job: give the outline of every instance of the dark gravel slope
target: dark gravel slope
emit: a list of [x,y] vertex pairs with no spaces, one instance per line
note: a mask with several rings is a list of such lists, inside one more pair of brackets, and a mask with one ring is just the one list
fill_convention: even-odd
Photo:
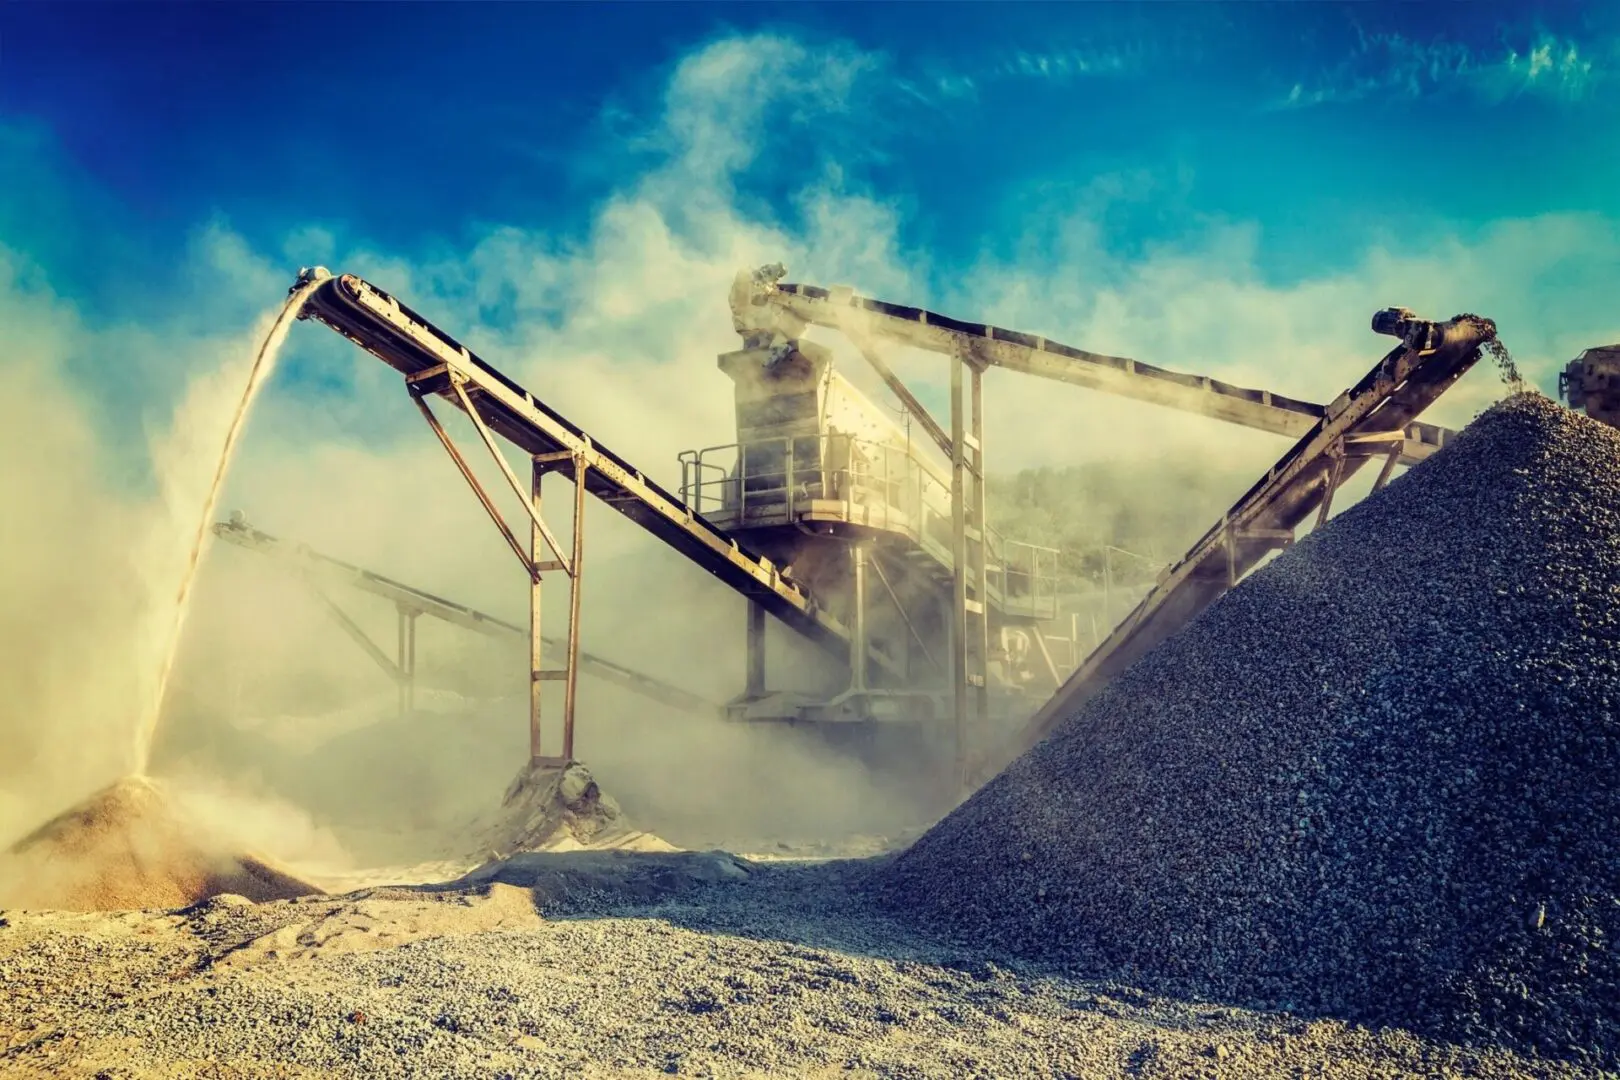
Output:
[[988,945],[1175,992],[1405,1026],[1449,1038],[1495,1042],[1593,1062],[1620,1062],[1620,688],[1620,432],[1524,393],[1486,412],[1444,451],[1328,524],[1227,595],[903,853],[878,886],[886,904]]

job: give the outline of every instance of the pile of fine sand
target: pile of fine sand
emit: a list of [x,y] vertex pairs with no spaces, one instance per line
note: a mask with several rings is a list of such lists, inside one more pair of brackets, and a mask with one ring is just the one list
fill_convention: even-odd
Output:
[[131,776],[104,789],[46,823],[0,855],[0,906],[88,911],[185,907],[219,894],[236,894],[256,902],[318,894],[321,890],[276,868],[261,858],[230,850],[207,826],[184,815],[155,781]]

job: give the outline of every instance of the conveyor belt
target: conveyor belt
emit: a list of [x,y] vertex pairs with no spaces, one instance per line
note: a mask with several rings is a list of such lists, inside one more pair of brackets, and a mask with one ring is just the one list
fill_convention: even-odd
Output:
[[1294,528],[1322,506],[1336,488],[1368,461],[1387,456],[1416,417],[1480,359],[1482,347],[1496,339],[1494,323],[1472,316],[1459,316],[1442,325],[1411,320],[1401,325],[1406,343],[1391,352],[1355,386],[1333,404],[1306,435],[1189,550],[1041,708],[998,759],[980,763],[976,778],[983,779],[1034,745],[1143,655],[1180,630],[1272,551],[1291,542]]
[[[803,587],[784,576],[770,560],[739,545],[737,541],[517,384],[393,297],[354,275],[327,276],[310,296],[300,317],[318,319],[404,375],[414,394],[436,394],[461,407],[450,381],[459,379],[488,427],[530,455],[578,455],[586,465],[586,490],[803,635],[845,658],[848,654],[849,629],[821,608]],[[872,660],[889,671],[898,671],[894,660],[873,649]]]
[[[239,522],[217,522],[212,529],[218,537],[243,548],[282,560],[309,577],[357,589],[470,631],[510,643],[528,645],[530,629],[506,621],[296,544],[290,543]],[[579,654],[580,671],[650,699],[696,715],[718,717],[723,707],[675,686],[583,650]],[[561,649],[564,643],[551,637],[543,639],[547,645]]]
[[[761,272],[746,300],[738,298],[739,307],[753,306],[768,309],[759,313],[787,337],[797,337],[808,324],[843,330],[853,327],[904,345],[945,354],[961,354],[977,362],[1144,401],[1298,439],[1309,433],[1327,412],[1322,405],[1123,358],[1094,353],[1035,335],[955,318],[923,309],[860,296],[851,291],[798,283],[771,283]],[[1400,462],[1410,465],[1432,454],[1452,432],[1430,424],[1408,424]]]

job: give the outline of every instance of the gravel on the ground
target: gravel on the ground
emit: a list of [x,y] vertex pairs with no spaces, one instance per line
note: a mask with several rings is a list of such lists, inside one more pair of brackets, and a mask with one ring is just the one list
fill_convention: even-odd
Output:
[[6,912],[0,935],[0,1076],[789,1077],[1455,1077],[1585,1077],[1589,1072],[1492,1049],[1459,1048],[1409,1034],[1149,995],[1126,984],[1068,979],[974,949],[940,943],[861,902],[859,884],[870,870],[860,863],[755,864],[722,853],[519,855],[452,888],[388,889],[254,905],[222,898],[178,912],[85,915]]

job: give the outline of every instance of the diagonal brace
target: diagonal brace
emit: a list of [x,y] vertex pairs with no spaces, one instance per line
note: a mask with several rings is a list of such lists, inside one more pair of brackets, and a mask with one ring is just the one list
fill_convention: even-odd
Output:
[[[464,458],[417,389],[411,386],[411,397],[504,538],[533,581],[538,581],[540,572],[536,564],[518,541]],[[528,499],[524,497],[523,502],[527,507]]]
[[845,327],[845,334],[883,381],[921,425],[939,448],[948,456],[953,452],[950,436],[889,366],[866,335],[849,327]]
[[493,435],[474,406],[463,384],[464,380],[451,371],[450,385],[478,432],[481,438],[536,528],[561,564],[565,573],[572,577],[574,573],[568,557],[563,554],[561,547],[532,504],[530,493],[522,485],[496,443]]
[[882,586],[893,603],[903,622],[925,658],[932,667],[939,671],[945,670],[929,649],[926,642],[918,631],[883,569],[881,562],[875,557],[870,560],[870,564]]
[[336,622],[388,675],[395,683],[403,683],[406,673],[377,646],[359,625],[316,584],[306,578],[306,583],[319,599]]

